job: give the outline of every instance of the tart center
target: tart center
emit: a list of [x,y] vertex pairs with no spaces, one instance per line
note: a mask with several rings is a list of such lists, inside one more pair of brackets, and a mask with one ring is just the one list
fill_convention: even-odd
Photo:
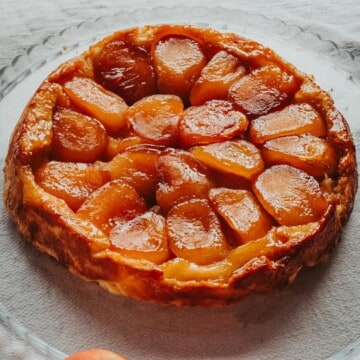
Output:
[[108,235],[112,250],[133,257],[161,263],[176,257],[201,265],[214,263],[226,258],[233,249],[262,238],[275,226],[294,226],[320,221],[330,204],[321,190],[320,182],[327,176],[331,176],[336,166],[334,151],[326,141],[326,125],[315,108],[309,103],[291,104],[294,94],[300,89],[301,79],[273,64],[255,67],[225,49],[207,50],[206,45],[184,35],[166,34],[146,48],[117,40],[108,42],[93,60],[95,78],[76,75],[61,84],[69,104],[67,108],[56,106],[53,118],[53,139],[49,157],[35,172],[37,183],[48,192],[63,199],[76,214],[91,221]]

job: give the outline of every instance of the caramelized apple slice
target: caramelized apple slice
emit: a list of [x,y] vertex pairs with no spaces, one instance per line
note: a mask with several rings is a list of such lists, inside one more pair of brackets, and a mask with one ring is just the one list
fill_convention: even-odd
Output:
[[224,172],[238,175],[250,180],[252,179],[264,170],[264,164],[259,149],[249,142],[244,140],[238,140],[236,141],[223,141],[225,142],[200,146],[196,146],[190,149],[190,152],[200,161],[211,168]]
[[90,194],[96,189],[103,185],[110,177],[108,172],[100,169],[92,165],[81,163],[68,163],[56,161],[50,161],[39,167],[35,172],[35,180],[44,190],[53,195],[64,200],[72,210],[76,211]]
[[328,203],[321,191],[319,184],[314,178],[303,171],[287,165],[275,165],[260,174],[253,186],[254,191],[258,199],[265,209],[282,225],[300,225],[319,220],[324,213],[328,206]]
[[157,165],[157,171],[159,179],[156,191],[156,198],[157,202],[163,210],[167,211],[178,202],[196,197],[199,198],[203,198],[207,197],[208,191],[213,186],[207,175],[207,169],[190,154],[188,152],[180,150],[168,149],[159,158]]
[[262,155],[266,163],[271,165],[280,164],[288,164],[300,169],[315,177],[323,177],[325,174],[330,175],[335,171],[336,165],[336,157],[335,152],[331,146],[323,139],[314,136],[309,134],[304,135],[295,136],[286,136],[270,140],[265,143],[262,149]]
[[304,103],[300,104],[292,104],[279,111],[254,119],[250,124],[249,131],[249,137],[251,141],[256,144],[261,144],[271,139],[282,136],[291,135],[310,134],[321,137],[326,135],[326,127],[320,115],[311,105]]
[[250,191],[221,188],[215,188],[210,190],[209,195],[209,200],[218,213],[222,216],[231,228],[235,231],[239,245],[251,241],[261,238],[272,228],[273,222],[271,218],[258,202],[254,195]]
[[119,40],[106,44],[99,54],[94,58],[94,67],[95,79],[106,88],[112,91],[120,96],[130,105],[146,96],[156,93],[156,86],[155,73],[151,63],[151,58],[146,50],[142,47]]
[[143,200],[132,186],[121,180],[117,179],[106,183],[91,194],[77,211],[77,215],[85,219],[91,220],[93,224],[108,234],[115,225],[132,219],[137,216],[145,212],[147,208]]
[[122,153],[132,146],[143,144],[152,144],[149,140],[136,135],[132,136],[131,135],[128,137],[122,138],[118,138],[110,137],[109,136],[107,146],[105,150],[105,157],[108,161],[112,159],[117,155]]
[[149,211],[132,219],[124,224],[119,224],[112,229],[109,236],[111,244],[115,247],[118,252],[127,257],[141,260],[144,259],[157,264],[160,264],[166,261],[170,258],[171,253],[168,247],[165,223],[165,218],[160,215],[153,212]]
[[135,188],[138,193],[147,201],[152,202],[154,195],[157,181],[156,164],[161,152],[159,148],[149,145],[138,145],[127,149],[128,150],[116,156],[110,161],[107,163],[101,163],[102,168],[108,170],[112,179],[121,179],[125,181]]
[[73,79],[65,83],[64,90],[74,104],[87,114],[97,119],[110,131],[115,132],[122,128],[125,124],[124,114],[128,107],[122,98],[107,90],[90,78],[74,77]]
[[190,102],[192,106],[200,105],[209,100],[216,99],[226,99],[228,91],[232,84],[246,74],[246,70],[244,66],[241,65],[239,59],[233,55],[225,51],[220,51],[214,55],[207,65],[203,68],[199,77],[192,88],[190,95]]
[[60,109],[55,114],[53,120],[52,156],[55,160],[78,162],[94,162],[102,155],[107,145],[107,132],[101,123],[95,119],[86,116],[80,113],[67,109]]
[[206,59],[199,44],[194,40],[185,36],[179,35],[171,35],[163,38],[156,44],[153,53],[153,58],[157,75],[157,82],[158,88],[161,93],[179,95],[187,104],[190,91],[194,83],[198,77],[202,69],[206,64]]
[[232,103],[222,100],[212,100],[203,105],[190,107],[186,109],[180,122],[180,142],[183,147],[187,147],[199,144],[207,144],[230,139],[235,136],[241,134],[247,129],[248,121],[244,114],[234,109]]
[[222,232],[219,220],[207,201],[208,200],[193,199],[178,204],[170,210],[166,221],[168,233],[169,245],[172,251],[177,257],[182,258],[201,265],[212,263],[223,259],[229,251],[229,247]]
[[288,74],[275,65],[267,65],[253,71],[249,74],[243,77],[234,83],[229,90],[229,98],[248,116],[252,118],[257,116],[266,114],[282,105],[292,97],[300,86],[300,81],[293,76]]
[[183,102],[178,96],[172,95],[165,95],[157,94],[141,99],[129,108],[126,114],[127,121],[131,124],[135,132],[140,136],[150,140],[157,144],[169,146],[176,146],[178,135],[178,126],[183,110]]

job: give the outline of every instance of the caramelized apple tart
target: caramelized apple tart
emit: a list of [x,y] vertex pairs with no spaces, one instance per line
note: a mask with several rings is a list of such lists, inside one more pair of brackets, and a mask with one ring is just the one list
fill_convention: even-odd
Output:
[[328,257],[339,240],[341,231],[350,216],[357,187],[357,175],[354,145],[348,125],[329,95],[316,84],[311,76],[305,75],[272,51],[258,43],[234,34],[181,25],[162,25],[128,29],[117,32],[100,41],[79,56],[60,65],[42,82],[25,109],[12,136],[6,161],[4,197],[7,208],[22,235],[40,250],[52,256],[78,276],[98,283],[111,292],[153,302],[180,305],[220,306],[233,303],[253,292],[262,293],[281,288],[292,282],[302,267],[314,265]]

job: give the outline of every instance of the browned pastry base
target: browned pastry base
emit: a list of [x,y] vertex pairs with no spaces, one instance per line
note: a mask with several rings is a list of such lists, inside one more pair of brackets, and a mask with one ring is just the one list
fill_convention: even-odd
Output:
[[[316,85],[311,77],[301,73],[267,48],[234,34],[222,34],[212,30],[183,26],[162,25],[124,30],[105,38],[80,56],[61,65],[42,83],[25,109],[12,136],[4,171],[5,177],[4,198],[6,206],[20,233],[38,249],[52,256],[78,276],[98,283],[111,292],[158,303],[185,305],[221,306],[233,303],[252,292],[265,293],[292,283],[302,266],[312,266],[328,258],[340,238],[341,230],[350,216],[357,187],[357,175],[354,143],[346,121],[336,108],[330,96]],[[308,104],[319,113],[325,127],[324,134],[317,136],[329,144],[335,156],[322,168],[312,163],[310,169],[316,168],[323,173],[307,175],[318,185],[321,205],[310,205],[311,217],[298,223],[288,219],[287,214],[297,213],[295,218],[303,218],[299,207],[282,213],[265,198],[272,190],[262,191],[259,178],[267,171],[281,165],[265,149],[273,149],[269,139],[262,143],[253,133],[257,119],[285,109],[294,104]],[[101,84],[103,90],[120,95],[126,120],[109,121],[110,115],[96,119],[105,130],[106,146],[92,159],[83,162],[100,169],[100,181],[80,200],[76,194],[70,199],[54,192],[55,185],[45,183],[43,170],[51,161],[66,164],[80,163],[84,153],[92,155],[95,150],[80,151],[80,159],[68,158],[74,151],[59,152],[54,139],[61,136],[63,130],[55,130],[63,108],[97,118],[81,98],[82,90],[72,79],[86,78]],[[130,113],[141,98],[160,93],[171,94],[184,104],[187,114],[189,106],[200,107],[210,99],[231,103],[236,114],[241,113],[243,129],[238,128],[234,134],[207,134],[202,130],[190,134],[182,112],[176,133],[148,135],[142,128],[143,122]],[[178,189],[160,170],[159,159],[155,165],[155,189],[144,194],[127,178],[114,175],[109,165],[121,153],[131,153],[136,146],[138,150],[150,146],[158,156],[165,156],[171,147],[178,155],[181,148],[201,163],[201,174],[209,178],[209,189],[200,195],[191,190],[189,196],[182,197],[185,190]],[[271,225],[263,235],[249,240],[248,233],[234,234],[237,230],[232,227],[208,194],[210,189],[227,188],[226,182],[220,179],[241,177],[232,188],[239,188],[256,195],[256,200]],[[122,218],[118,213],[99,224],[84,205],[93,194],[107,184],[116,182],[118,178],[136,190],[146,207],[130,218]],[[217,254],[217,242],[197,253],[180,242],[172,228],[181,220],[192,221],[184,215],[192,204],[201,204],[210,202],[224,244]],[[206,152],[204,162],[196,151],[206,149],[208,144],[241,140],[253,143],[265,161],[262,169],[254,168],[254,174],[240,175],[215,167]],[[119,244],[115,235],[135,218],[149,212],[166,220],[162,234],[169,236],[160,250],[155,250],[154,260],[140,248],[129,249]],[[138,65],[133,71],[137,77],[135,84],[129,74],[132,91],[107,80],[114,71],[118,57],[128,65],[132,57]],[[261,70],[268,71],[269,66],[281,70],[281,75],[294,79],[291,90],[283,89],[265,80],[272,74],[261,77]],[[183,53],[190,52],[186,63],[195,62],[177,75],[172,67],[175,61],[166,63],[182,46]],[[214,71],[216,79],[206,75],[210,60],[223,51],[229,70]],[[109,156],[111,139],[115,141],[135,138],[136,144]],[[161,190],[166,185],[175,192],[173,203],[164,202]],[[250,91],[245,82],[260,86],[252,96],[245,95]],[[233,75],[233,80],[223,86],[226,91],[220,94],[219,78],[223,83]],[[270,96],[270,100],[261,92],[262,85]],[[254,108],[253,97],[262,105]],[[299,160],[302,173],[305,162]]]

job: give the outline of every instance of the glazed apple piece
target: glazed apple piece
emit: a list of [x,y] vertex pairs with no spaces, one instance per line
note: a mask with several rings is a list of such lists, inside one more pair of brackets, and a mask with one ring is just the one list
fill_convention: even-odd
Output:
[[203,265],[215,262],[224,258],[229,251],[229,247],[221,228],[220,222],[216,215],[210,206],[207,200],[203,199],[193,199],[178,204],[171,209],[166,220],[169,244],[171,250],[177,257],[185,259],[197,264]]
[[229,89],[229,99],[235,103],[246,115],[252,118],[269,113],[271,111],[275,110],[290,100],[301,85],[298,79],[282,70],[278,67],[274,65],[266,65],[255,70],[235,82]]
[[124,152],[116,156],[110,161],[107,163],[99,163],[97,165],[110,172],[111,179],[121,179],[125,181],[135,188],[137,192],[149,202],[152,202],[155,192],[155,188],[157,183],[156,164],[159,158],[161,151],[158,147],[144,144],[130,147]]
[[147,51],[142,47],[119,40],[107,43],[94,60],[94,69],[95,79],[106,88],[121,96],[125,100],[128,105],[132,104],[146,96],[154,94],[157,92],[156,86],[155,73],[152,65],[151,58]]
[[64,90],[74,104],[86,114],[97,119],[111,132],[115,132],[121,129],[125,124],[124,115],[128,107],[123,99],[112,92],[110,92],[90,78],[79,77],[75,77],[64,84]]
[[156,192],[156,198],[157,202],[164,211],[167,211],[178,202],[196,197],[199,198],[203,198],[207,197],[208,191],[212,187],[212,183],[209,179],[207,169],[200,163],[189,153],[182,150],[168,149],[158,158],[157,166],[158,182]]
[[179,126],[179,122],[183,112],[183,103],[180,97],[173,95],[164,95],[159,94],[146,97],[133,104],[128,110],[126,114],[126,119],[132,127],[136,134],[144,138],[149,139],[152,143],[168,146],[175,146],[178,140]]
[[289,226],[296,225],[300,225],[319,220],[325,212],[329,205],[320,188],[319,184],[315,178],[300,170],[288,165],[274,165],[260,174],[253,185],[254,192],[262,205],[280,224]]
[[206,66],[202,70],[200,76],[197,80],[192,88],[190,95],[190,102],[193,106],[202,104],[211,99],[226,99],[228,91],[232,84],[246,74],[246,70],[237,57],[223,50],[215,54]]
[[57,160],[75,162],[93,162],[99,159],[105,150],[107,145],[108,139],[106,130],[102,124],[97,120],[89,117],[77,112],[67,109],[60,109],[54,114],[53,121],[52,158]]
[[192,86],[200,74],[201,70],[206,64],[206,58],[198,42],[188,37],[181,35],[170,35],[164,37],[158,41],[153,50],[153,58],[155,66],[155,70],[157,75],[157,84],[160,93],[177,95],[181,97],[185,103],[188,103],[189,96]]
[[120,138],[108,137],[108,142],[105,151],[105,157],[108,161],[109,160],[113,159],[116,155],[120,154],[132,147],[137,145],[144,144],[151,144],[151,141],[148,140],[137,135],[131,135],[128,137]]
[[334,150],[327,141],[318,137],[308,134],[303,135],[285,136],[267,141],[263,146],[261,151],[264,160],[268,165],[283,164],[287,164],[302,170],[315,177],[322,177],[326,175],[331,175],[335,171],[336,165],[336,155]]
[[272,219],[259,203],[254,195],[250,191],[238,189],[215,188],[210,190],[209,195],[209,200],[217,212],[235,232],[237,236],[238,245],[261,238],[271,229],[274,223]]
[[77,211],[77,215],[92,222],[96,226],[107,234],[108,234],[115,225],[119,223],[123,223],[130,220],[143,213],[146,212],[147,208],[144,201],[139,195],[134,188],[127,183],[119,179],[116,179],[108,182],[95,191],[88,197]]
[[244,114],[235,110],[233,104],[224,100],[213,100],[199,106],[192,106],[186,109],[180,122],[180,144],[184,147],[189,147],[195,145],[214,143],[230,139],[241,134],[247,129],[248,121]]
[[326,135],[326,127],[319,113],[310,105],[306,103],[300,104],[292,104],[279,111],[256,118],[250,123],[249,130],[249,139],[256,144],[262,144],[268,140],[282,136],[293,135],[297,135],[309,133],[315,136],[321,137]]
[[259,149],[249,142],[245,140],[237,140],[235,141],[224,141],[224,142],[192,147],[190,151],[196,158],[206,165],[219,171],[233,174],[244,177],[246,179],[251,180],[264,170],[264,164]]
[[65,201],[72,210],[76,211],[90,194],[110,179],[109,173],[93,165],[82,163],[69,163],[57,161],[51,161],[45,163],[35,170],[35,180],[45,191]]
[[124,224],[120,224],[114,227],[111,231],[109,237],[111,243],[119,253],[127,257],[142,260],[142,259],[150,261],[157,264],[161,264],[169,259],[171,255],[167,242],[167,237],[164,217],[151,211],[149,211],[132,219]]

